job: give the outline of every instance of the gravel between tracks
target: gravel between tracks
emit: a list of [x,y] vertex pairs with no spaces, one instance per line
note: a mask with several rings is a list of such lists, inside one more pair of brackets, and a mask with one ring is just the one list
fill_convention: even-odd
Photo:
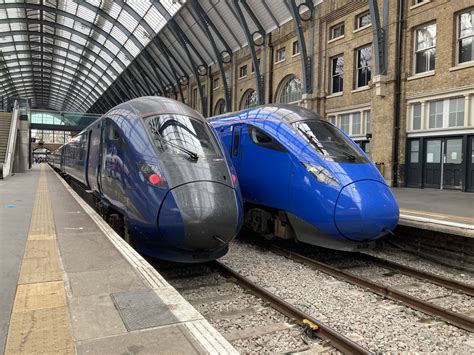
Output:
[[[431,321],[429,316],[378,296],[371,292],[344,282],[268,251],[264,251],[257,246],[237,241],[231,245],[230,252],[220,260],[250,279],[334,328],[373,352],[441,352],[474,353],[474,336],[468,332],[442,322]],[[429,287],[424,293],[430,293]]]

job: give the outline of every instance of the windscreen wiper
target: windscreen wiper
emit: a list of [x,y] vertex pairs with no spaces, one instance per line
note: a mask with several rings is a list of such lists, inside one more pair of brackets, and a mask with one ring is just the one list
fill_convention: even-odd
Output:
[[192,151],[177,144],[165,139],[158,131],[154,130],[151,132],[159,139],[160,143],[164,143],[168,144],[173,147],[180,150],[185,153],[189,155],[189,157],[193,159],[194,160],[198,160],[199,157],[198,154]]
[[305,131],[299,127],[297,129],[311,142],[313,146],[315,146],[320,153],[324,156],[326,155],[323,149],[319,146],[317,141],[314,137],[310,135]]

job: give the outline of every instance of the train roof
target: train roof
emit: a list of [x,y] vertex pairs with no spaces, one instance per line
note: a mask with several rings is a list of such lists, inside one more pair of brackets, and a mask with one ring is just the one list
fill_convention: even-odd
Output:
[[172,114],[177,114],[186,116],[203,121],[206,119],[199,113],[187,105],[179,101],[168,98],[156,96],[146,96],[127,101],[113,108],[112,110],[123,109],[130,109],[130,105],[138,116],[145,117],[153,115]]
[[318,114],[308,109],[296,105],[286,104],[270,104],[251,108],[236,112],[222,114],[211,118],[210,121],[229,120],[237,119],[242,120],[242,119],[263,120],[276,120],[283,121],[287,123],[303,120],[313,119],[314,120],[321,120],[321,116]]

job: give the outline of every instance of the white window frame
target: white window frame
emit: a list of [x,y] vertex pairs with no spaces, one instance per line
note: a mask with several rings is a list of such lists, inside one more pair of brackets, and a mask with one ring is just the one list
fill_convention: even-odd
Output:
[[[293,57],[298,55],[300,54],[300,50],[299,41],[297,40],[295,41],[293,41],[292,46],[292,55]],[[295,49],[296,47],[297,51],[295,53]]]
[[[334,94],[343,93],[344,91],[344,68],[346,63],[345,62],[344,54],[340,54],[330,58],[330,94]],[[342,74],[338,75],[333,75],[333,73],[334,59],[342,57],[344,60]],[[343,82],[341,90],[336,92],[334,90],[334,84],[333,86],[335,76],[342,76]]]
[[[413,53],[413,71],[414,75],[423,75],[429,73],[434,72],[436,68],[436,50],[437,34],[438,30],[437,23],[435,22],[430,22],[425,24],[424,24],[415,28],[414,29],[414,34],[413,38],[414,42]],[[427,27],[432,25],[436,26],[435,27],[435,45],[431,47],[428,47],[422,50],[418,50],[417,48],[418,42],[417,40],[418,36],[418,31],[423,28]],[[422,72],[418,72],[416,71],[417,63],[417,58],[416,58],[418,53],[421,52],[427,51],[434,48],[435,52],[435,64],[433,69],[430,69]]]
[[[363,46],[356,49],[356,58],[355,62],[356,68],[356,73],[355,77],[356,81],[355,84],[355,88],[358,89],[363,88],[369,86],[369,83],[372,79],[372,55],[373,53],[371,44],[368,45],[364,46]],[[365,67],[369,69],[370,73],[370,78],[365,85],[361,86],[357,85],[359,84],[359,69],[365,68],[363,67],[359,67],[359,61],[360,51],[367,48],[371,49],[370,50],[370,62],[369,66]]]
[[[248,67],[246,64],[239,67],[239,79],[240,79],[244,78],[248,76]],[[243,75],[242,76],[242,71],[245,70],[245,74]]]
[[[474,12],[474,7],[470,7],[472,8],[465,9],[459,12],[458,12],[457,16],[456,25],[456,44],[455,42],[456,50],[456,65],[467,65],[474,62],[474,34],[460,38],[460,21],[461,15],[466,13],[473,12]],[[459,46],[459,42],[463,39],[467,38],[472,37],[473,42],[471,51],[472,51],[471,55],[471,59],[472,60],[461,63],[459,61],[460,57]]]
[[[334,41],[338,39],[344,38],[345,34],[345,21],[344,21],[337,23],[329,27],[329,38],[328,42]],[[344,29],[343,30],[343,34],[340,35],[336,37],[333,37],[333,29],[337,28],[335,27],[340,27],[341,25]]]
[[[275,53],[275,57],[276,59],[275,64],[280,63],[286,60],[286,47],[282,47],[282,48],[277,49]],[[280,53],[284,53],[283,55],[283,59],[280,59],[279,57]]]
[[359,22],[361,18],[367,15],[369,16],[371,22],[372,19],[370,17],[370,11],[366,11],[356,16],[356,20],[355,29],[358,30],[364,29],[369,27],[373,24],[370,22],[370,23],[363,26],[360,26]]
[[[365,140],[368,133],[370,133],[367,127],[367,113],[371,112],[371,108],[363,108],[359,110],[348,111],[333,113],[327,113],[327,121],[331,123],[337,127],[342,130],[342,116],[347,115],[349,116],[349,131],[345,133],[355,140]],[[354,126],[354,115],[359,114],[360,120],[360,131],[358,134],[354,134],[353,130]]]

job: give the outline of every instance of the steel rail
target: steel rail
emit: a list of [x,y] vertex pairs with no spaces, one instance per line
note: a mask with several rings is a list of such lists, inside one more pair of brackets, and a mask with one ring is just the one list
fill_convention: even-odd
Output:
[[259,286],[222,263],[216,260],[213,264],[219,271],[235,279],[239,285],[249,290],[272,305],[272,307],[289,317],[297,321],[297,323],[303,326],[309,322],[313,325],[313,329],[318,337],[329,341],[333,347],[342,352],[348,354],[370,354],[370,352],[362,347],[358,344],[324,324],[315,318],[303,312],[287,302],[263,288]]
[[431,282],[440,286],[460,291],[470,296],[474,296],[474,286],[460,282],[438,275],[432,273],[419,270],[413,268],[402,264],[370,255],[366,254],[360,254],[361,258],[369,261],[379,265],[385,268],[390,269],[394,271],[398,271],[404,274],[423,280],[427,280]]
[[389,299],[402,302],[412,308],[442,319],[446,322],[468,331],[474,332],[474,319],[458,313],[456,313],[433,304],[414,297],[390,287],[387,287],[367,279],[341,270],[324,263],[312,259],[296,253],[271,245],[270,249],[275,253],[297,261],[317,269],[336,278],[341,279],[357,286],[369,289],[373,292]]

